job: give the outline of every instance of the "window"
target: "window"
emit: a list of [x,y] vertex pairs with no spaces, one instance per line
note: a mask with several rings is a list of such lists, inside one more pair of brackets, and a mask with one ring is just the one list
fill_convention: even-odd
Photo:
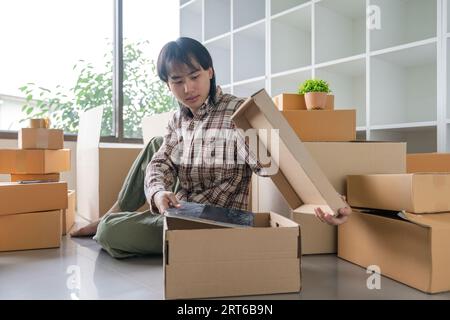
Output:
[[[37,2],[32,0],[3,1],[0,5],[0,29],[12,31],[0,33],[1,48],[0,54],[0,131],[15,131],[26,125],[25,119],[40,117],[49,117],[53,127],[63,128],[66,133],[76,134],[78,127],[78,112],[99,106],[104,108],[102,135],[112,137],[111,141],[121,141],[127,138],[141,138],[141,121],[143,116],[166,111],[173,107],[173,98],[165,86],[156,76],[154,65],[162,45],[178,36],[178,0],[155,1],[133,0],[124,1],[120,0],[67,0],[63,1],[43,0]],[[123,52],[123,63],[115,63],[113,53],[114,46]],[[120,41],[114,42],[114,26],[123,32],[123,48]],[[123,73],[123,82],[115,87],[113,71]],[[122,91],[123,100],[113,99],[116,90]],[[114,63],[118,66],[123,65],[123,70],[113,69]],[[115,6],[119,11],[114,15]]]

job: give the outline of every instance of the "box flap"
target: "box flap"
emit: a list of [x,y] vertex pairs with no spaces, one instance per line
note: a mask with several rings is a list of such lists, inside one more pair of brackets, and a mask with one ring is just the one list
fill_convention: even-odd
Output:
[[[267,135],[258,135],[258,140],[263,143],[259,147],[266,148],[267,154],[279,154],[278,174],[271,176],[272,180],[288,202],[292,209],[296,208],[303,203],[308,204],[328,205],[332,210],[331,214],[336,214],[338,209],[347,206],[325,176],[297,135],[284,117],[277,109],[267,92],[263,89],[253,95],[243,103],[239,109],[233,114],[232,119],[239,128],[246,130],[251,128],[268,130],[275,129],[279,130],[279,152],[272,152],[271,147],[267,140]],[[273,156],[272,161],[276,162]]]
[[450,231],[450,213],[441,213],[425,214],[423,215],[419,214],[415,214],[404,211],[398,213],[398,216],[410,222],[414,223],[418,225],[435,229],[446,229]]

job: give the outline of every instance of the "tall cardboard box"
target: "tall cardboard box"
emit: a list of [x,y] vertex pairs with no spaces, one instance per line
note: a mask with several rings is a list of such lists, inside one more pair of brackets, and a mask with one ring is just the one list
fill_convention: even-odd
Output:
[[282,111],[282,113],[287,120],[289,124],[300,138],[303,142],[310,141],[352,141],[356,140],[356,110],[324,110],[304,111],[298,110],[296,111]]
[[418,154],[407,154],[407,173],[433,172],[450,172],[450,153],[422,153]]
[[52,211],[44,211],[38,212],[7,215],[0,215],[0,252],[7,251],[52,248],[60,247],[61,235],[61,210],[54,210]]
[[366,268],[375,265],[379,267],[383,275],[427,293],[436,293],[450,290],[450,257],[449,253],[450,241],[450,213],[444,213],[424,215],[405,213],[354,210],[348,222],[339,226],[338,235],[338,256],[341,258]]
[[62,235],[66,235],[73,226],[75,222],[75,217],[76,199],[75,190],[68,190],[68,205],[67,209],[62,210]]
[[55,173],[69,171],[71,166],[70,159],[70,149],[52,150],[39,150],[35,149],[31,150],[13,149],[0,149],[0,173],[9,174],[42,174]]
[[68,204],[67,195],[67,183],[63,182],[41,183],[23,184],[11,182],[0,182],[0,216],[5,215],[43,211],[51,211],[55,210],[66,209]]
[[275,213],[257,213],[255,217],[255,228],[223,228],[213,225],[166,217],[164,229],[164,277],[165,299],[171,299],[203,298],[296,292],[300,291],[301,286],[300,267],[300,230],[296,223]]
[[[356,142],[304,142],[307,148],[335,189],[342,195],[347,195],[347,175],[378,173],[405,173],[406,143],[394,142],[354,141]],[[323,223],[315,217],[313,208],[298,210],[292,210],[286,202],[283,196],[270,179],[254,176],[252,182],[252,187],[259,192],[254,193],[252,208],[256,211],[264,211],[271,210],[288,215],[302,227],[302,254],[325,254],[337,252],[337,227],[328,225]]]
[[384,174],[362,175],[352,175],[348,176],[347,184],[348,190],[347,194],[349,204],[353,207],[357,207],[400,211],[404,210],[413,213],[426,213],[445,212],[450,211],[450,173],[417,173],[413,174]]
[[55,150],[64,148],[64,135],[63,130],[59,129],[33,128],[21,128],[18,132],[18,149],[46,149]]

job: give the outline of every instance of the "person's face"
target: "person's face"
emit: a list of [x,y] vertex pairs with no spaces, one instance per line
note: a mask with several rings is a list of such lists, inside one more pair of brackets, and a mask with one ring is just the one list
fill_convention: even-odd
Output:
[[213,76],[213,72],[212,68],[204,69],[196,62],[194,61],[193,65],[195,68],[193,69],[184,64],[176,63],[178,64],[172,64],[169,68],[169,74],[168,85],[170,90],[178,101],[190,108],[193,113],[195,113],[205,101],[209,95],[210,87],[210,81]]

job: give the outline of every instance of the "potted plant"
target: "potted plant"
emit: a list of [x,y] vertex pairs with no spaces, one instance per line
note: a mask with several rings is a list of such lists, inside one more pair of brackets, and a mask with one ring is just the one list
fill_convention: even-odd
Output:
[[327,100],[327,95],[331,92],[328,84],[326,81],[318,79],[309,79],[302,83],[299,89],[299,94],[304,94],[306,106],[308,110],[316,110],[325,109],[326,104]]

